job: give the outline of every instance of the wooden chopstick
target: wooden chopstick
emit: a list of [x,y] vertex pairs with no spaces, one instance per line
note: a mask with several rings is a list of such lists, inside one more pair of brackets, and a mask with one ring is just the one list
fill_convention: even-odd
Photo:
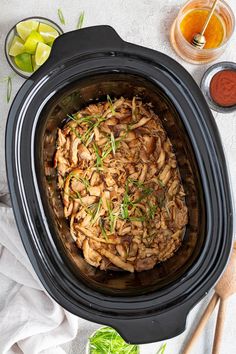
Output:
[[211,300],[203,314],[198,324],[189,340],[186,345],[182,353],[183,354],[190,354],[193,347],[197,339],[206,325],[219,300],[219,296],[215,293],[211,299]]

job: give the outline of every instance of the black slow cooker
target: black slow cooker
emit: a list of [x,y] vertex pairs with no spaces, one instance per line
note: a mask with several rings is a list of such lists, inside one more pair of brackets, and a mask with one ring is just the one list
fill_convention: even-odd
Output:
[[[6,156],[8,179],[16,221],[27,254],[38,276],[48,293],[64,308],[77,315],[89,320],[115,327],[128,342],[145,343],[162,340],[180,334],[185,328],[187,316],[190,310],[214,285],[224,269],[231,250],[233,228],[231,195],[225,159],[219,134],[212,115],[199,88],[184,68],[171,58],[161,53],[123,41],[110,26],[97,26],[64,34],[55,41],[50,58],[40,69],[27,80],[18,93],[12,105],[8,119],[6,135]],[[152,102],[156,112],[160,117],[174,147],[186,195],[186,201],[189,211],[189,221],[181,247],[172,258],[151,270],[133,274],[111,271],[100,271],[87,264],[71,238],[68,226],[63,216],[62,203],[56,187],[56,172],[53,167],[57,127],[62,125],[67,114],[74,113],[89,102],[103,100],[108,93],[112,97],[130,97],[137,95],[147,102]]]

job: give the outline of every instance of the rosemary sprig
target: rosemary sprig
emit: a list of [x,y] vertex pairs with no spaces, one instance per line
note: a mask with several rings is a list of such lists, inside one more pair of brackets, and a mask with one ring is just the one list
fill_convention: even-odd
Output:
[[165,342],[159,349],[156,354],[164,354],[167,344]]
[[58,7],[57,13],[60,21],[62,25],[65,25],[66,24],[64,16],[61,9],[59,8]]
[[77,29],[81,29],[83,26],[85,12],[83,10],[80,14],[77,25]]

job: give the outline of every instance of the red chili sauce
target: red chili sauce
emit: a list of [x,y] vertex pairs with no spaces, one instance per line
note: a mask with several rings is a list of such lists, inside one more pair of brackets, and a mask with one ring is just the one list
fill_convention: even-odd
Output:
[[224,70],[215,74],[212,79],[210,85],[210,93],[213,100],[219,105],[225,107],[236,105],[236,70]]

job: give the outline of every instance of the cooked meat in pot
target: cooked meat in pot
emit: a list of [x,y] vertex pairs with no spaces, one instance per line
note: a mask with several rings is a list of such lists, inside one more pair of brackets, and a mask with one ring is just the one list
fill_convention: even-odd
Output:
[[141,99],[135,97],[131,100],[122,97],[112,101],[108,95],[107,101],[89,105],[72,116],[62,129],[58,129],[57,145],[54,162],[58,175],[58,188],[60,189],[64,206],[64,215],[68,220],[72,236],[78,248],[82,249],[85,260],[91,265],[103,270],[116,268],[130,272],[147,270],[152,268],[158,263],[166,260],[171,257],[181,244],[185,227],[188,221],[188,212],[185,201],[185,195],[172,145],[164,129],[158,116],[153,111],[150,104],[143,103]]

